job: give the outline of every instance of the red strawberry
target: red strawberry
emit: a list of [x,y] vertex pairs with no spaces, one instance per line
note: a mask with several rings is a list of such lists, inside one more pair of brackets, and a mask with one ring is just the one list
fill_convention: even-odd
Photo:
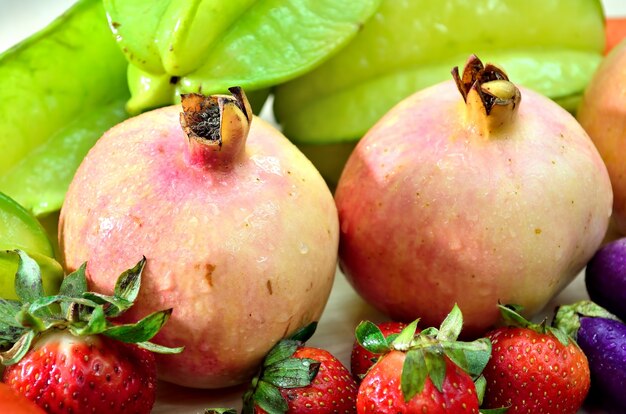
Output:
[[403,414],[440,413],[478,413],[480,396],[474,383],[474,377],[477,378],[489,359],[490,343],[488,339],[482,338],[473,342],[456,342],[462,326],[462,314],[456,305],[438,330],[430,327],[417,334],[417,320],[409,325],[394,339],[389,343],[376,325],[366,322],[360,324],[356,332],[358,342],[371,352],[382,356],[369,370],[360,384],[357,399],[357,413]]
[[250,388],[244,396],[244,407],[242,413],[271,414],[297,414],[301,413],[314,414],[338,413],[345,414],[356,413],[356,402],[357,384],[346,367],[326,350],[303,346],[303,341],[309,338],[311,331],[305,335],[298,334],[294,337],[280,341],[268,354],[264,362],[260,375],[254,379]]
[[406,359],[406,353],[399,351],[392,351],[385,355],[376,363],[365,377],[360,385],[357,400],[357,413],[362,414],[380,414],[413,413],[417,414],[426,413],[432,414],[441,413],[479,413],[479,402],[474,383],[470,375],[445,357],[445,378],[440,392],[429,377],[423,385],[423,390],[406,402],[403,395],[401,384],[403,365]]
[[[377,359],[379,357],[364,348],[355,340],[351,354],[351,372],[356,381],[360,382],[364,376]],[[406,323],[394,321],[388,321],[376,324],[386,339],[391,335],[400,333],[407,325]]]
[[574,341],[556,329],[530,323],[523,318],[512,308],[500,306],[504,319],[517,326],[510,326],[497,329],[488,333],[493,345],[492,356],[483,374],[487,381],[484,404],[485,408],[509,406],[508,414],[525,413],[564,414],[575,414],[581,406],[589,390],[590,384],[590,373],[587,358]]
[[118,325],[112,323],[106,318],[119,316],[132,306],[139,292],[142,270],[145,264],[145,258],[134,267],[123,273],[117,281],[113,295],[109,296],[86,291],[85,265],[64,279],[58,296],[44,296],[39,265],[24,252],[18,250],[18,269],[15,282],[16,292],[22,302],[0,299],[0,350],[0,359],[7,367],[2,378],[7,385],[36,403],[49,414],[92,413],[119,413],[148,414],[155,402],[156,363],[151,351],[170,353],[182,351],[161,346],[148,342],[170,317],[171,309],[151,314],[134,324]]
[[149,413],[154,403],[157,379],[155,358],[151,352],[131,344],[127,344],[101,336],[76,337],[66,332],[54,332],[37,341],[36,345],[17,363],[6,368],[3,379],[9,386],[33,401],[50,413]]

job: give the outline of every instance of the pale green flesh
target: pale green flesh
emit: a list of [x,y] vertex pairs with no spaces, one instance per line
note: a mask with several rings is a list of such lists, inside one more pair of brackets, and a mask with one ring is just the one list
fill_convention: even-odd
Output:
[[21,249],[26,251],[50,256],[54,255],[53,247],[48,239],[45,231],[34,216],[33,216],[15,201],[1,192],[0,194],[0,250],[17,249]]
[[126,62],[108,27],[103,7],[99,0],[82,0],[49,26],[0,56],[0,100],[6,107],[0,111],[0,191],[5,192],[36,213],[43,214],[58,210],[72,175],[88,149],[103,132],[125,117],[120,108],[129,95],[126,79]]
[[60,209],[67,190],[77,167],[89,150],[107,129],[127,118],[125,107],[126,96],[123,98],[104,106],[99,110],[85,115],[68,124],[58,132],[28,154],[8,171],[0,177],[0,190],[8,194],[35,215],[40,216]]
[[24,250],[41,265],[44,288],[50,294],[56,293],[63,276],[63,271],[60,265],[54,258],[54,248],[47,236],[46,232],[37,219],[16,202],[0,192],[0,297],[7,299],[16,299],[13,283],[18,261],[17,255],[9,251],[17,249]]
[[[463,66],[465,55],[435,64],[382,76],[344,90],[309,101],[306,105],[291,105],[289,114],[284,117],[280,114],[288,110],[287,107],[277,113],[286,135],[297,142],[316,143],[350,141],[359,138],[399,100],[419,90],[439,82],[451,79],[450,69],[455,66]],[[480,53],[480,57],[484,56],[486,61],[497,62],[517,84],[529,87],[545,95],[552,95],[553,99],[581,95],[587,83],[601,59],[600,55],[594,53],[557,51],[553,53],[541,51],[536,53],[524,52],[521,56],[514,53]],[[276,105],[287,102],[279,100]]]
[[249,91],[263,89],[295,77],[318,65],[354,37],[364,23],[377,9],[382,0],[364,0],[357,2],[338,2],[334,0],[245,0],[226,2],[217,1],[197,2],[162,1],[145,17],[139,13],[140,1],[105,0],[110,21],[115,22],[121,46],[134,68],[129,71],[129,83],[133,97],[126,108],[134,113],[162,104],[169,99],[171,103],[179,93],[200,92],[207,94],[225,92],[229,87],[240,86]]
[[[57,293],[62,282],[64,273],[62,267],[55,259],[34,253],[28,253],[32,258],[36,260],[40,267],[41,271],[43,287],[46,295],[53,295]],[[18,298],[15,292],[14,281],[18,265],[17,255],[13,253],[5,251],[0,251],[0,296],[4,299],[11,299],[16,300]]]
[[[580,95],[600,60],[604,44],[604,31],[602,9],[598,0],[560,0],[512,2],[493,2],[486,0],[471,2],[456,0],[443,2],[385,0],[376,15],[368,21],[357,37],[337,55],[306,75],[277,87],[275,93],[275,113],[287,136],[296,142],[319,143],[358,139],[388,110],[401,99],[427,86],[451,78],[450,71],[454,66],[462,67],[470,54],[475,53],[485,62],[492,62],[504,67],[513,82],[536,90],[554,99]],[[546,20],[545,15],[558,16],[558,23],[551,18]]]

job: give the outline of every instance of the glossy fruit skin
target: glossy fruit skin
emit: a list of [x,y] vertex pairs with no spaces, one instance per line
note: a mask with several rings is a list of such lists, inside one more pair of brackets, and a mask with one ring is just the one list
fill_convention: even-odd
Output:
[[149,414],[155,401],[157,381],[155,360],[153,354],[136,346],[122,343],[103,337],[73,337],[65,333],[52,333],[39,340],[20,362],[6,368],[3,377],[3,382],[41,407],[49,414],[60,414],[89,412],[104,414],[114,412],[142,413]]
[[382,414],[420,414],[426,412],[431,414],[478,413],[478,402],[474,384],[470,376],[446,358],[446,375],[443,385],[443,394],[436,389],[431,380],[427,378],[422,392],[414,396],[408,403],[404,401],[400,386],[400,377],[406,353],[399,351],[391,351],[378,361],[371,369],[360,384],[357,399],[357,414],[375,413]]
[[[275,91],[274,112],[286,135],[296,143],[323,144],[358,140],[379,119],[400,100],[419,90],[446,79],[452,66],[461,64],[468,54],[477,53],[500,65],[521,84],[557,100],[566,101],[566,97],[579,96],[601,60],[604,43],[604,18],[600,1],[534,0],[521,3],[504,3],[479,0],[470,3],[460,0],[449,0],[445,2],[384,0],[374,17],[367,21],[357,36],[339,53],[312,71],[278,86]],[[547,14],[559,16],[559,27],[543,17]]]
[[626,408],[626,397],[624,393],[626,386],[626,325],[620,322],[603,318],[581,317],[577,340],[578,344],[588,358],[594,392],[599,393],[602,397],[603,405],[619,412],[624,412]]
[[0,192],[0,297],[6,299],[18,299],[15,291],[14,278],[18,263],[17,256],[12,250],[18,249],[26,251],[37,261],[41,268],[44,290],[50,294],[57,292],[63,278],[63,269],[55,259],[55,250],[45,230],[37,219],[21,205],[8,196]]
[[584,97],[577,114],[577,119],[590,136],[606,164],[611,180],[614,195],[613,208],[613,217],[617,230],[622,234],[626,235],[626,165],[623,161],[623,156],[626,152],[626,136],[622,133],[626,127],[626,76],[623,69],[626,64],[626,42],[620,42],[606,57],[599,66],[585,91]]
[[[350,368],[352,375],[358,383],[360,382],[370,368],[373,366],[377,359],[377,355],[365,349],[355,340],[351,353]],[[386,338],[392,334],[399,334],[407,325],[406,323],[395,321],[385,321],[377,325],[385,337]]]
[[585,282],[587,290],[591,300],[601,306],[621,319],[626,321],[626,238],[622,238],[603,245],[594,255],[588,263],[585,270]]
[[355,3],[331,2],[311,2],[304,0],[273,0],[262,2],[251,0],[184,2],[160,2],[151,7],[139,2],[107,0],[104,4],[112,31],[129,63],[128,80],[132,95],[127,107],[130,113],[136,114],[144,110],[178,102],[178,94],[192,92],[221,93],[233,85],[239,85],[250,91],[266,90],[263,100],[269,93],[269,87],[296,77],[321,63],[348,43],[360,30],[362,25],[377,9],[382,0],[366,0]]
[[552,335],[539,333],[530,329],[514,327],[506,327],[491,331],[488,335],[492,342],[492,356],[483,373],[487,383],[483,405],[483,408],[497,408],[512,405],[507,412],[512,414],[521,413],[575,414],[582,405],[590,386],[590,374],[588,361],[581,349],[572,341],[565,347]]
[[414,94],[393,108],[361,139],[344,168],[335,195],[340,221],[340,266],[353,286],[366,301],[396,320],[410,320],[420,317],[426,326],[438,326],[455,301],[463,311],[466,335],[479,335],[498,320],[497,302],[523,305],[527,316],[535,314],[581,270],[600,244],[607,228],[612,197],[607,171],[591,140],[570,115],[551,101],[527,89],[520,88],[522,97],[512,134],[491,140],[477,135],[475,130],[463,122],[465,107],[458,91],[452,82],[445,82]]
[[[348,370],[339,360],[327,351],[322,349],[309,347],[301,347],[293,354],[293,358],[308,358],[321,362],[318,373],[310,386],[298,388],[281,388],[280,392],[288,403],[288,414],[321,414],[332,413],[351,414],[356,413],[356,398],[358,386]],[[263,414],[267,412],[256,405],[254,413]]]
[[210,168],[189,163],[187,142],[179,123],[180,105],[145,113],[122,123],[103,136],[81,164],[68,193],[60,218],[60,241],[67,269],[75,269],[86,260],[89,284],[97,291],[112,292],[116,276],[145,255],[149,261],[142,275],[142,288],[135,305],[123,316],[130,321],[160,309],[175,308],[173,314],[154,342],[170,346],[186,346],[180,355],[157,355],[160,378],[181,385],[199,388],[220,388],[249,381],[272,345],[295,329],[319,318],[328,298],[336,270],[338,237],[338,219],[331,193],[319,174],[305,157],[284,137],[261,118],[253,118],[244,154],[230,169],[216,171]]
[[39,218],[59,210],[72,177],[87,151],[105,131],[128,116],[124,109],[124,103],[129,95],[126,79],[126,62],[109,30],[103,5],[100,0],[78,0],[65,12],[44,28],[0,55],[0,101],[4,105],[0,117],[0,191],[9,195]]
[[45,414],[44,411],[31,401],[16,392],[7,385],[1,382],[0,383],[0,412],[14,414]]

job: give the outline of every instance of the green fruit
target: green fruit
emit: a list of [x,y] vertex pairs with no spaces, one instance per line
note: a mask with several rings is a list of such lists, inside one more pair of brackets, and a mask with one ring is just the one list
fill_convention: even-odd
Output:
[[18,266],[18,256],[15,252],[16,249],[25,251],[38,263],[41,268],[44,289],[46,293],[51,294],[57,292],[63,278],[63,270],[59,263],[54,259],[54,248],[48,237],[46,232],[36,218],[16,202],[4,194],[0,192],[0,297],[6,299],[17,299],[14,286],[14,279]]
[[254,91],[262,90],[305,73],[322,62],[352,39],[377,9],[382,0],[339,1],[331,0],[226,0],[161,0],[148,3],[138,0],[104,0],[110,24],[130,64],[129,81],[132,97],[126,108],[132,113],[177,102],[181,93],[199,92],[204,94],[223,93],[231,86],[242,86],[254,102]]
[[462,65],[470,54],[478,54],[487,62],[498,62],[519,84],[533,89],[574,109],[585,87],[601,59],[604,46],[604,17],[599,0],[531,0],[520,2],[494,2],[489,0],[436,2],[427,0],[385,0],[373,18],[369,20],[351,43],[338,54],[313,71],[276,88],[274,106],[276,116],[288,137],[298,143],[316,144],[357,140],[385,113],[397,102],[420,89],[449,78],[449,68]]
[[74,172],[88,150],[105,130],[127,117],[123,106],[129,95],[126,83],[126,62],[108,27],[103,6],[99,0],[81,0],[46,28],[0,55],[0,185],[0,189],[36,215],[44,215],[59,209]]

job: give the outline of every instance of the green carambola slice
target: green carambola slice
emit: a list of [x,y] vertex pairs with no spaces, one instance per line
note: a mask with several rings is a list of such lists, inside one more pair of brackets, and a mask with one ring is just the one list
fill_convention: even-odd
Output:
[[287,136],[296,142],[313,144],[356,140],[398,101],[420,89],[450,78],[450,69],[455,66],[462,66],[470,54],[477,54],[484,62],[491,62],[503,67],[513,82],[536,90],[564,104],[575,105],[575,97],[580,95],[602,57],[604,42],[603,12],[599,0],[536,0],[501,2],[486,0],[466,1],[384,0],[376,15],[366,23],[362,30],[346,48],[312,72],[278,87],[275,92],[275,113]]
[[178,94],[187,92],[221,93],[233,86],[241,86],[249,93],[264,89],[302,74],[319,64],[346,44],[375,12],[382,0],[338,1],[332,0],[231,0],[227,2],[220,0],[159,0],[149,7],[139,0],[104,0],[109,20],[122,49],[130,63],[129,80],[132,96],[127,107],[129,111],[135,112],[177,101]]
[[63,271],[61,267],[54,259],[54,249],[44,229],[34,216],[12,199],[0,192],[0,297],[6,299],[17,299],[13,283],[14,277],[18,264],[18,256],[12,251],[18,249],[28,252],[39,264],[41,268],[44,290],[50,294],[57,291],[63,277]]
[[107,23],[105,12],[100,0],[79,0],[73,7],[41,31],[0,55],[0,101],[3,108],[0,112],[0,188],[25,207],[39,215],[58,210],[73,174],[86,152],[106,129],[125,118],[124,103],[129,95],[126,79],[126,62],[115,41]]

